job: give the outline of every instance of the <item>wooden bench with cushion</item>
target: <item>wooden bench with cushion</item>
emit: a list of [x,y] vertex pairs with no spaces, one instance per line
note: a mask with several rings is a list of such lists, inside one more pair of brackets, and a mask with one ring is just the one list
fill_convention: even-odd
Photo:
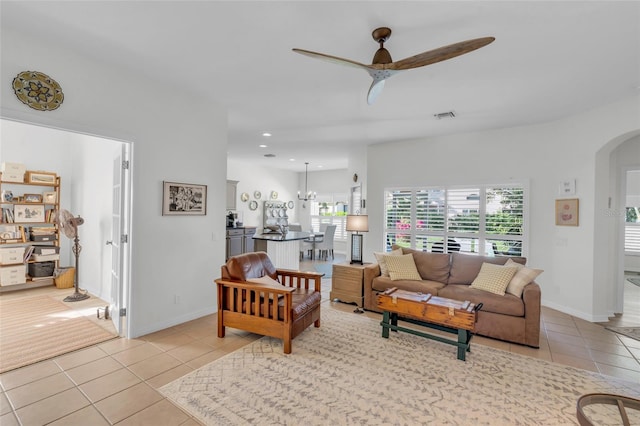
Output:
[[323,274],[315,272],[307,272],[275,268],[265,252],[254,252],[231,257],[222,268],[221,278],[216,280],[218,300],[218,337],[225,337],[225,327],[231,327],[262,335],[283,339],[284,353],[291,354],[291,340],[313,323],[315,327],[320,327],[321,279]]

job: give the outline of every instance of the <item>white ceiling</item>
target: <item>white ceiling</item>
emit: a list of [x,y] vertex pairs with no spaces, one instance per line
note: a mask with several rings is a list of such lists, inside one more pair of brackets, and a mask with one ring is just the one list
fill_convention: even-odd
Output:
[[[310,171],[321,165],[325,170],[347,167],[347,150],[367,144],[546,122],[635,94],[640,86],[640,2],[584,1],[553,2],[531,1],[288,1],[190,1],[76,1],[1,1],[1,25],[16,28],[69,46],[87,55],[131,69],[132,76],[158,81],[158,91],[165,85],[177,86],[195,96],[205,96],[229,108],[229,157],[283,169],[304,171],[304,161],[310,161]],[[290,51],[295,47],[370,63],[377,46],[370,35],[379,26],[391,26],[393,34],[385,46],[396,60],[456,42],[492,35],[497,41],[481,49],[444,62],[399,73],[390,80],[374,105],[368,106],[365,99],[371,80],[366,72],[302,56]],[[435,120],[433,114],[453,110],[458,116],[451,120]],[[260,135],[266,130],[274,135],[267,139]],[[267,143],[269,148],[257,148],[260,143]],[[262,157],[273,152],[275,159]]]

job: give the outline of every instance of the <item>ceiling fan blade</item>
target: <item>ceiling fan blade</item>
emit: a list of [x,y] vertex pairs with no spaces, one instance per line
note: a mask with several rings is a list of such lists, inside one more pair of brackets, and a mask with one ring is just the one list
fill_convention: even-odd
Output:
[[294,48],[293,51],[300,54],[311,57],[339,64],[344,65],[355,67],[363,69],[368,70],[372,68],[371,66],[347,59],[325,54],[301,49]]
[[485,37],[465,41],[445,46],[397,61],[386,65],[384,68],[394,70],[405,70],[424,66],[453,58],[480,48],[492,43],[495,39],[494,37]]
[[374,79],[370,87],[369,92],[368,90],[367,101],[368,105],[372,105],[380,94],[385,84],[386,79],[377,79],[379,80]]

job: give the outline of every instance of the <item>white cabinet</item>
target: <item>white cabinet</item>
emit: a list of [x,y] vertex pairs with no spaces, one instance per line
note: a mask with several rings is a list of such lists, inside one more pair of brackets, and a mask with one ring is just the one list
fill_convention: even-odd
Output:
[[231,180],[227,180],[226,191],[226,210],[236,210],[237,204],[237,187],[238,181]]

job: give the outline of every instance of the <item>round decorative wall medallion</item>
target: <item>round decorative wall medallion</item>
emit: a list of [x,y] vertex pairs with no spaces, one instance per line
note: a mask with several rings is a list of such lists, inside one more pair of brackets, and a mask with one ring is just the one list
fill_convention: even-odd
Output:
[[49,111],[57,109],[62,103],[64,99],[64,95],[60,86],[55,80],[43,73],[35,71],[23,71],[16,76],[13,81],[13,88],[16,95],[21,102],[34,109],[42,111]]

